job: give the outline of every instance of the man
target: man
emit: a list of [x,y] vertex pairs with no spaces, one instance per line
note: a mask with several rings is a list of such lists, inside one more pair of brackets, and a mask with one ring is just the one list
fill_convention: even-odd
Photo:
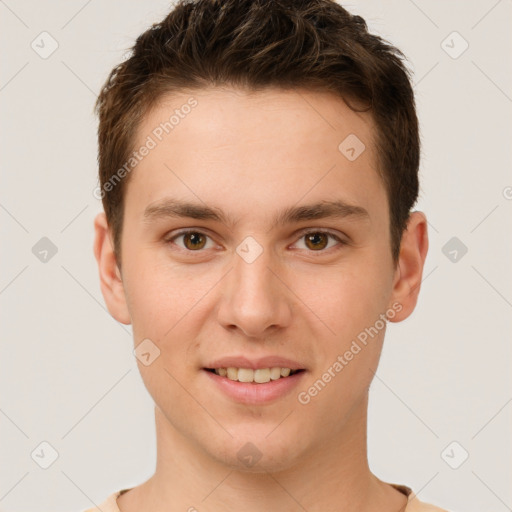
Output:
[[238,511],[284,511],[406,512],[442,510],[420,502],[408,487],[379,480],[368,467],[366,444],[368,390],[378,365],[387,322],[406,319],[415,308],[428,246],[426,215],[411,210],[418,196],[419,136],[412,88],[399,51],[368,31],[364,21],[330,0],[201,0],[179,3],[165,19],[137,38],[131,57],[113,70],[98,99],[100,189],[104,210],[95,220],[95,254],[99,267],[101,287],[108,309],[116,320],[133,326],[135,353],[144,383],[155,403],[157,462],[155,474],[141,485],[113,493],[99,507],[103,512]]

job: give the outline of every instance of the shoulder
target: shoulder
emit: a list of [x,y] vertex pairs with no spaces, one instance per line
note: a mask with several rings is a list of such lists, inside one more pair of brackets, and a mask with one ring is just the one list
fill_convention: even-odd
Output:
[[425,502],[421,501],[412,490],[412,489],[404,485],[394,484],[390,484],[395,488],[407,496],[407,503],[404,512],[449,512],[447,510]]
[[411,498],[413,499],[409,499],[405,512],[450,512],[444,509],[438,507],[421,501],[416,498]]
[[117,498],[123,493],[129,491],[128,487],[127,489],[123,489],[115,492],[111,494],[102,502],[98,505],[92,508],[82,511],[85,512],[120,512],[117,503]]

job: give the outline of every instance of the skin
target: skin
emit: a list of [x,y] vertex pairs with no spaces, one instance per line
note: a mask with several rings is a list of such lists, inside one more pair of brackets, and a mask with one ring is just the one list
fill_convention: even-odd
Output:
[[[373,148],[374,127],[370,113],[353,113],[341,99],[324,92],[268,90],[250,94],[239,90],[216,88],[166,96],[145,118],[138,131],[137,148],[154,129],[192,96],[199,104],[133,169],[126,192],[125,213],[121,247],[122,270],[116,264],[110,229],[102,212],[96,217],[94,250],[99,268],[101,291],[114,319],[133,326],[135,347],[147,337],[160,349],[160,355],[148,367],[137,361],[146,388],[154,400],[157,437],[157,464],[154,476],[117,499],[121,512],[190,510],[211,511],[388,511],[397,512],[405,507],[407,497],[373,475],[368,467],[366,445],[368,390],[378,364],[385,332],[385,327],[307,404],[299,403],[297,393],[308,389],[350,346],[356,336],[394,306],[402,308],[391,321],[403,321],[415,309],[428,247],[426,216],[420,212],[412,212],[402,242],[398,265],[392,263],[386,189],[376,170],[377,160]],[[231,400],[215,387],[202,369],[213,358],[241,354],[251,358],[272,354],[300,361],[306,369],[299,388],[267,405],[244,405]],[[310,220],[272,227],[271,218],[285,207],[337,199],[366,208],[370,217]],[[166,196],[219,208],[237,221],[233,226],[212,220],[169,218],[144,223],[143,211]],[[349,161],[337,147],[350,134],[356,134],[367,148],[355,161]],[[246,236],[252,236],[264,250],[250,265],[235,250]],[[236,454],[249,441],[263,454],[255,466],[245,467]],[[194,228],[207,236],[205,244],[197,249],[183,236],[169,240],[180,228]],[[347,244],[329,238],[307,245],[302,229],[330,230]]]

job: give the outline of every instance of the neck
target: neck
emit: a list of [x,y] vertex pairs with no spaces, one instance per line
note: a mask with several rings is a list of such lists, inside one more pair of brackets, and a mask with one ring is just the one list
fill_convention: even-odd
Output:
[[357,406],[344,426],[338,434],[326,433],[318,444],[305,453],[287,468],[275,472],[254,470],[250,472],[226,466],[212,457],[171,425],[159,408],[155,407],[155,417],[157,437],[157,462],[155,474],[145,483],[120,497],[117,502],[122,512],[145,509],[154,512],[168,512],[172,510],[193,510],[259,512],[263,509],[271,510],[324,511],[344,510],[344,512],[384,511],[383,503],[390,503],[396,512],[406,503],[406,497],[379,480],[371,473],[368,467],[366,441],[367,397]]

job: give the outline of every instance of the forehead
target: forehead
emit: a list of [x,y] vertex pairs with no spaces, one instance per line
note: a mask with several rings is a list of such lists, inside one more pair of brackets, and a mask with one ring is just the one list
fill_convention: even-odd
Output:
[[[331,93],[297,89],[281,89],[271,88],[258,91],[251,91],[227,87],[213,88],[192,90],[163,95],[146,114],[136,133],[136,146],[143,143],[146,136],[151,133],[160,143],[164,139],[170,139],[167,135],[199,136],[218,139],[219,129],[226,143],[241,143],[249,131],[252,140],[285,126],[286,130],[280,133],[279,139],[286,138],[288,143],[292,144],[293,138],[306,135],[313,140],[318,136],[323,138],[328,131],[336,141],[346,131],[353,133],[366,143],[366,148],[372,152],[374,133],[374,123],[370,113],[353,111],[342,98]],[[360,105],[357,101],[350,100],[351,104]]]
[[142,207],[174,192],[210,202],[214,205],[228,201],[233,205],[262,204],[261,198],[273,199],[270,204],[297,202],[302,198],[314,200],[321,196],[335,196],[338,188],[350,203],[375,203],[375,195],[383,195],[384,189],[377,172],[374,144],[374,124],[369,112],[354,112],[339,98],[329,93],[294,90],[271,89],[251,92],[228,88],[211,88],[164,95],[144,118],[137,131],[135,150],[149,144],[153,147],[136,166],[128,188],[128,195],[136,194]]

